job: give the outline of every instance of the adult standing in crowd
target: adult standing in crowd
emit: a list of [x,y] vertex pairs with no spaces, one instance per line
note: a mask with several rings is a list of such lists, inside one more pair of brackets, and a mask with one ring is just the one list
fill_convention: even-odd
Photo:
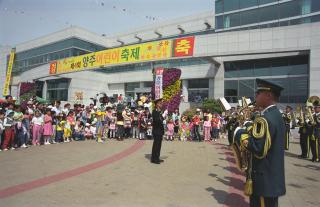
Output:
[[152,113],[152,120],[153,122],[152,127],[153,125],[152,133],[154,141],[153,142],[152,152],[151,159],[151,163],[158,164],[159,164],[164,161],[160,159],[160,154],[162,141],[164,133],[164,129],[163,122],[164,118],[161,110],[162,106],[162,99],[159,99],[154,101],[155,103],[155,108]]

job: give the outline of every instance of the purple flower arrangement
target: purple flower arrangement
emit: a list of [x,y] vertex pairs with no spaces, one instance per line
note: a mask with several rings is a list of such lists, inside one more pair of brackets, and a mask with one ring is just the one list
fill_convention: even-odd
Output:
[[[169,113],[170,112],[174,112],[176,108],[177,109],[179,108],[181,97],[182,92],[181,87],[181,83],[180,78],[181,74],[181,70],[176,68],[167,68],[169,69],[164,69],[163,76],[163,100],[164,98],[163,106],[163,110],[167,109]],[[152,94],[152,95],[153,100],[155,96],[154,87],[154,83],[151,90]]]

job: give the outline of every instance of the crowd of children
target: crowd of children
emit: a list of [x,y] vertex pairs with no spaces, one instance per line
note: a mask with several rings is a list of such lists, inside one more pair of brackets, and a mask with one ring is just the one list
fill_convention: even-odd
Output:
[[[14,103],[9,97],[6,103],[3,103],[0,112],[0,150],[5,150],[19,148],[26,148],[29,146],[44,145],[90,139],[103,143],[108,139],[116,139],[120,141],[126,138],[147,139],[152,139],[152,118],[149,107],[137,104],[137,107],[120,102],[113,104],[101,104],[100,108],[92,104],[85,106],[76,103],[71,110],[71,104],[67,103],[62,107],[60,101],[55,101],[52,105],[37,103],[29,101],[24,108]],[[202,113],[199,109],[193,117],[181,116],[178,110],[167,115],[163,123],[166,131],[165,135],[165,139],[169,141],[178,140],[185,141],[190,140],[202,141],[204,136],[204,141],[216,140],[224,126],[223,118],[217,114],[211,114],[210,112]],[[202,137],[199,131],[203,132]]]

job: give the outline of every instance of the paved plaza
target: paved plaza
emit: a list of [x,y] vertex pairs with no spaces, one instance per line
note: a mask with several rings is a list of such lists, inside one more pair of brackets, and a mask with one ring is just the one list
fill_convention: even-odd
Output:
[[[140,141],[130,139],[122,142],[112,140],[102,144],[98,144],[93,141],[76,142],[43,146],[0,153],[1,166],[0,171],[0,207],[33,207],[44,206],[48,207],[61,206],[107,206],[122,207],[126,206],[135,207],[189,207],[230,206],[243,207],[248,206],[248,200],[242,192],[244,178],[242,173],[236,169],[232,152],[227,145],[227,139],[221,139],[213,143],[197,142],[163,141],[162,157],[165,161],[159,165],[151,164],[149,160],[152,143],[150,140]],[[320,164],[298,158],[299,152],[299,139],[293,138],[290,147],[290,151],[286,153],[286,178],[287,194],[280,199],[280,207],[303,207],[320,206],[319,192],[320,188]]]

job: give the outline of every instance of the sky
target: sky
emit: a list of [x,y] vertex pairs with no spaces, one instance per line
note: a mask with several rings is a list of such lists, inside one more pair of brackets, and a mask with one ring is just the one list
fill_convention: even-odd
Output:
[[104,34],[108,37],[118,33],[125,32],[144,26],[157,24],[162,21],[197,14],[203,12],[214,11],[214,0],[0,0],[0,45],[8,45],[13,47],[17,44],[27,41],[55,32],[74,25],[82,27],[98,34]]

